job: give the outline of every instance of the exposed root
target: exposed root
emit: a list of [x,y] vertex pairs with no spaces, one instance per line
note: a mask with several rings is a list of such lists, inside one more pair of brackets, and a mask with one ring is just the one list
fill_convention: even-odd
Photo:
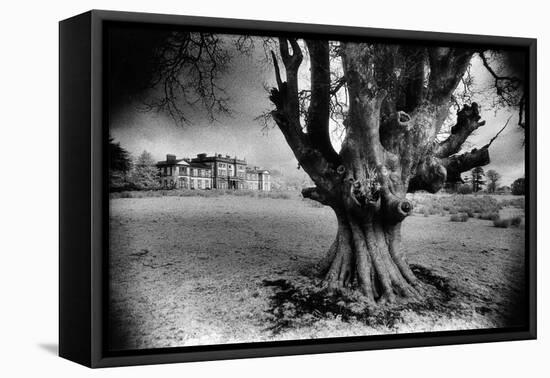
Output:
[[321,319],[333,319],[337,318],[345,322],[359,321],[372,326],[393,328],[402,321],[404,314],[413,311],[419,314],[447,313],[451,307],[454,311],[461,311],[448,302],[455,295],[446,279],[435,274],[426,268],[414,265],[413,269],[419,274],[419,278],[429,289],[430,294],[419,299],[398,297],[395,293],[387,292],[378,297],[378,302],[372,302],[352,288],[344,288],[340,290],[332,290],[326,287],[319,288],[315,280],[307,281],[291,282],[283,279],[267,280],[262,281],[264,286],[273,287],[274,291],[271,297],[270,307],[267,311],[270,323],[269,329],[275,334],[294,328],[309,326]]
[[422,299],[422,290],[417,279],[405,259],[399,248],[400,238],[400,224],[387,224],[382,219],[375,217],[361,222],[349,216],[338,215],[339,224],[337,237],[331,248],[327,257],[333,259],[326,273],[322,287],[329,290],[338,292],[353,286],[357,287],[365,297],[367,302],[380,304],[393,303],[400,301],[416,301]]

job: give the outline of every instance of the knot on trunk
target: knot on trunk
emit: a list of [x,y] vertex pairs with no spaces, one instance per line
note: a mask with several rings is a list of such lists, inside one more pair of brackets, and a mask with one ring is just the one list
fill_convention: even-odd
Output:
[[405,128],[409,128],[411,123],[411,119],[412,119],[410,115],[403,111],[398,111],[397,114],[397,121],[398,125]]
[[364,186],[360,181],[356,181],[350,178],[351,186],[351,198],[360,206],[377,203],[380,197],[380,193],[382,186],[378,180],[373,178],[369,178]]
[[413,209],[413,206],[411,202],[405,199],[401,199],[396,197],[392,197],[386,205],[386,220],[392,223],[398,223],[411,214]]
[[346,171],[346,169],[343,165],[339,165],[336,170],[336,171],[339,175],[343,175]]

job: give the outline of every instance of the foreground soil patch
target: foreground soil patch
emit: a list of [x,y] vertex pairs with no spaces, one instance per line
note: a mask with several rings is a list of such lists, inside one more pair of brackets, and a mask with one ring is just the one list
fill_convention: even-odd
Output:
[[524,291],[524,229],[496,229],[490,221],[474,219],[464,223],[455,223],[442,216],[413,216],[405,221],[403,232],[404,247],[414,271],[423,282],[438,293],[435,299],[422,305],[405,305],[380,312],[365,312],[360,301],[350,297],[327,300],[317,289],[313,268],[328,248],[336,232],[335,219],[330,209],[314,206],[305,201],[221,196],[215,198],[169,197],[111,200],[110,239],[109,344],[112,349],[134,349],[194,345],[380,334],[389,333],[503,327],[522,323],[521,302]]

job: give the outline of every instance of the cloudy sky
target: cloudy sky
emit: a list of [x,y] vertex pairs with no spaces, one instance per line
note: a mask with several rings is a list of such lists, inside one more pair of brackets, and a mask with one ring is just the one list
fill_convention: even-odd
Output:
[[[144,150],[149,151],[155,159],[164,160],[166,154],[174,154],[180,157],[192,157],[199,153],[220,153],[247,159],[249,165],[258,165],[267,169],[278,169],[290,176],[301,175],[297,170],[297,162],[280,131],[276,127],[266,131],[255,118],[266,110],[272,108],[264,85],[274,86],[275,82],[272,66],[258,63],[264,51],[257,51],[252,57],[235,56],[228,72],[223,79],[223,83],[231,100],[230,104],[232,112],[231,116],[219,116],[216,122],[210,122],[205,114],[198,112],[192,114],[192,125],[178,125],[167,115],[154,112],[145,112],[141,110],[143,104],[137,100],[130,101],[117,107],[110,115],[110,125],[111,135],[135,157]],[[468,149],[486,144],[502,127],[511,115],[510,124],[494,143],[490,146],[491,164],[483,168],[497,170],[502,176],[502,185],[509,185],[515,179],[524,175],[524,163],[523,132],[517,128],[517,115],[507,110],[500,110],[496,112],[478,99],[481,105],[481,116],[487,122],[485,126],[477,130],[468,140]],[[474,58],[471,71],[478,89],[490,86],[492,79],[479,60]]]

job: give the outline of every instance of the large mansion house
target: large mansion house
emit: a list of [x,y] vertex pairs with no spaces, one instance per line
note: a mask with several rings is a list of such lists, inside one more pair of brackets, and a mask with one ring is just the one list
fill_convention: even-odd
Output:
[[270,172],[256,167],[248,167],[246,161],[227,155],[216,154],[212,156],[211,157],[204,153],[198,154],[196,158],[189,158],[177,159],[175,155],[170,154],[166,155],[166,160],[157,163],[161,186],[168,188],[193,189],[243,189],[267,191],[271,191]]

